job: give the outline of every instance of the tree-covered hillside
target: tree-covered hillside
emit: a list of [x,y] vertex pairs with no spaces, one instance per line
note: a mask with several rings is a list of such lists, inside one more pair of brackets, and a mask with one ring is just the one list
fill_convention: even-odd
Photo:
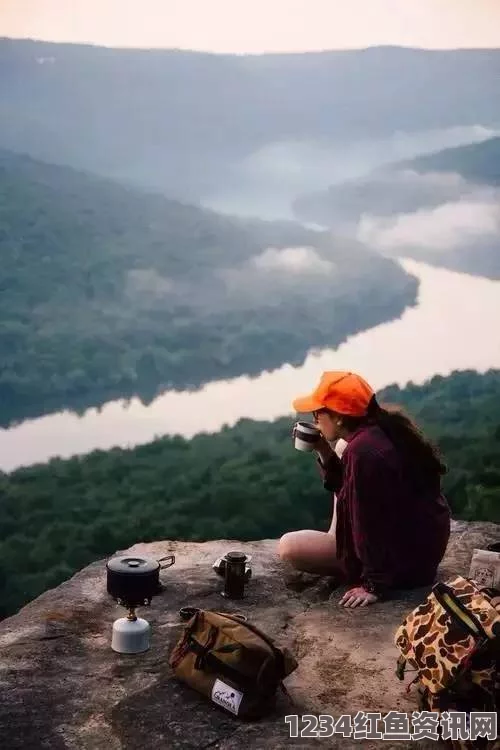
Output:
[[296,224],[235,220],[89,176],[0,151],[0,247],[2,270],[0,277],[0,423],[67,407],[89,407],[113,398],[137,395],[150,400],[162,389],[196,387],[209,380],[259,372],[288,362],[300,364],[311,347],[336,346],[348,335],[397,316],[416,299],[417,281],[393,261],[381,258],[359,244],[333,239],[329,233],[315,233]]
[[455,148],[450,148],[412,160],[406,164],[420,172],[429,172],[436,171],[457,173],[474,182],[500,186],[500,137],[495,137],[482,142]]
[[[329,528],[331,500],[322,487],[313,456],[294,451],[291,435],[292,416],[269,423],[245,420],[214,435],[200,435],[190,440],[171,436],[131,450],[97,451],[85,457],[54,461],[0,476],[0,615],[7,615],[49,587],[55,586],[82,566],[138,542],[162,539],[201,540],[220,538],[247,540],[274,537],[296,528]],[[390,387],[380,394],[381,401],[402,404],[438,444],[449,470],[443,484],[456,518],[500,521],[500,370],[480,375],[473,372],[458,372],[449,377],[435,377],[423,386]]]

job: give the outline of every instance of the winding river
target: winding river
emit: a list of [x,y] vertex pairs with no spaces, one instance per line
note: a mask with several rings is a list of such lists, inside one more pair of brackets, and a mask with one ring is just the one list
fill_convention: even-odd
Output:
[[27,421],[0,432],[0,468],[7,472],[20,466],[46,461],[53,457],[65,457],[118,446],[127,447],[145,443],[165,434],[180,434],[189,438],[196,433],[218,431],[224,424],[232,425],[241,418],[268,420],[291,413],[291,399],[303,392],[308,392],[324,369],[350,369],[360,371],[377,389],[394,382],[404,386],[409,380],[419,384],[435,374],[445,375],[457,369],[474,369],[481,372],[500,365],[500,283],[433,267],[407,259],[399,259],[405,269],[420,278],[419,305],[407,310],[400,319],[376,327],[351,337],[336,350],[326,350],[309,355],[303,365],[297,368],[286,365],[255,378],[243,377],[210,383],[197,392],[165,392],[147,407],[138,400],[111,402],[99,409],[90,409],[82,417],[70,412],[62,412]]

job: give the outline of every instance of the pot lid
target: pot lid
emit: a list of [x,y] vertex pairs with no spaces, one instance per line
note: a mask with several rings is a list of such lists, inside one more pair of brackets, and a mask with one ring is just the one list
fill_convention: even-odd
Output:
[[151,558],[144,558],[132,556],[122,556],[113,558],[107,562],[107,567],[109,571],[131,575],[141,575],[158,571],[160,567],[160,565],[158,561]]
[[225,557],[226,561],[233,562],[243,562],[247,561],[247,557],[245,553],[238,551],[231,551],[227,553]]

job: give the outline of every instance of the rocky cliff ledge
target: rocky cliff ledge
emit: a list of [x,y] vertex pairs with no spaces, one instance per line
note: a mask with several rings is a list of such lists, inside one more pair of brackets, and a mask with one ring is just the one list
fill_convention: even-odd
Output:
[[[7,750],[163,750],[212,748],[227,750],[251,748],[320,747],[391,747],[393,743],[338,738],[323,740],[291,739],[284,717],[287,713],[355,714],[358,710],[387,712],[391,710],[412,711],[416,703],[395,676],[394,630],[408,611],[428,593],[420,589],[392,601],[357,610],[344,610],[337,605],[343,589],[331,590],[326,580],[311,578],[298,584],[277,558],[275,540],[241,544],[230,540],[201,543],[162,542],[136,545],[128,551],[158,558],[174,551],[177,564],[162,574],[166,589],[142,613],[153,626],[152,648],[145,654],[130,656],[116,655],[110,647],[112,621],[124,613],[106,594],[105,561],[94,563],[57,588],[46,593],[0,624],[0,735]],[[255,723],[242,723],[172,679],[167,657],[180,632],[179,608],[188,605],[227,611],[241,611],[282,644],[289,646],[299,661],[299,668],[285,682],[296,704],[292,709],[284,698],[273,716]],[[500,539],[500,525],[456,522],[439,578],[467,572],[473,548]],[[221,581],[210,568],[215,558],[233,548],[242,549],[252,556],[253,575],[245,600],[236,607],[219,595]],[[397,747],[412,746],[398,741]]]

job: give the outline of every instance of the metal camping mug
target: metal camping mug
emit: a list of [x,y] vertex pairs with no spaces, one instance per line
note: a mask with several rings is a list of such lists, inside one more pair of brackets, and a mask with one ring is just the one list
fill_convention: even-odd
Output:
[[244,588],[246,580],[246,564],[247,558],[245,554],[240,552],[228,552],[225,557],[224,584],[224,589],[222,593],[224,597],[232,599],[240,599],[244,597]]
[[312,452],[320,437],[320,432],[314,424],[306,422],[300,421],[294,425],[294,434],[295,438],[294,447],[298,450],[304,452]]

